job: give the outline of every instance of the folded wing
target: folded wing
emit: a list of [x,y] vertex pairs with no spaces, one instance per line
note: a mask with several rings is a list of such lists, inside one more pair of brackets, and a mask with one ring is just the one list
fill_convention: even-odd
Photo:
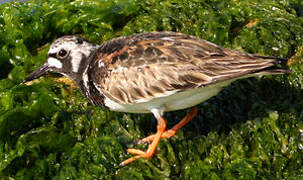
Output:
[[274,67],[281,59],[265,57],[224,49],[210,42],[179,33],[163,32],[153,33],[142,34],[119,38],[112,40],[100,47],[100,55],[94,58],[90,67],[97,68],[101,70],[93,70],[93,74],[94,82],[97,82],[96,86],[107,96],[119,103],[126,104],[145,102],[151,99],[166,96],[182,91],[193,88],[203,87],[212,84],[243,77],[253,74],[260,74],[283,73],[287,71]]

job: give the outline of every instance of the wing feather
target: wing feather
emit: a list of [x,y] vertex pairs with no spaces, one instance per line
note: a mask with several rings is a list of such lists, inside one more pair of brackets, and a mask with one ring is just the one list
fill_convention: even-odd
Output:
[[[98,68],[106,68],[105,73],[100,77],[100,73],[93,76],[95,82],[99,83],[103,94],[117,102],[125,104],[131,103],[144,102],[154,98],[167,96],[177,92],[192,88],[201,87],[227,80],[235,79],[250,74],[259,72],[278,63],[277,59],[273,58],[267,58],[225,49],[207,41],[199,39],[195,37],[179,33],[163,32],[151,33],[135,35],[127,37],[118,38],[107,43],[100,47],[99,54],[92,62],[91,66],[96,69],[91,72],[98,72]],[[99,61],[103,61],[106,67],[97,67]],[[120,44],[113,52],[109,46],[114,46]]]

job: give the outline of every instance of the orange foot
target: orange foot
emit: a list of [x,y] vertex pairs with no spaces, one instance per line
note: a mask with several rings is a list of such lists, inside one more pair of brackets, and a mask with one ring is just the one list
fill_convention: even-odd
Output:
[[[177,131],[189,122],[196,116],[198,112],[198,108],[196,107],[192,108],[190,110],[184,118],[177,124],[172,128],[164,132],[163,133],[161,137],[162,138],[170,138],[176,135]],[[138,144],[148,143],[152,141],[155,137],[156,134],[153,134],[138,141]]]
[[147,151],[146,152],[138,149],[128,149],[127,152],[134,154],[136,154],[136,156],[134,156],[122,162],[120,165],[124,165],[129,164],[129,163],[134,161],[140,157],[145,158],[150,158],[154,153],[159,142],[161,138],[161,136],[165,130],[166,126],[166,121],[161,117],[156,121],[158,121],[157,132],[154,137],[152,142],[148,147]]
[[141,157],[147,159],[151,157],[154,153],[158,144],[162,137],[163,138],[169,138],[175,135],[177,131],[181,128],[196,116],[198,111],[196,107],[191,109],[189,113],[177,124],[172,128],[169,130],[165,131],[166,127],[166,122],[163,117],[161,117],[157,118],[158,125],[156,134],[151,135],[139,141],[140,143],[151,142],[148,147],[147,151],[143,151],[138,149],[128,149],[127,152],[136,155],[122,162],[120,165],[125,165],[130,163]]

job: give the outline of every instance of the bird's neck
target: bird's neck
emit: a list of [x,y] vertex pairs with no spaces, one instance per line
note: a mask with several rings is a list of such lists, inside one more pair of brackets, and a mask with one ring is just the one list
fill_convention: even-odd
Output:
[[80,68],[81,70],[77,73],[75,75],[74,81],[75,81],[77,85],[80,89],[83,94],[92,104],[105,107],[104,104],[104,96],[100,91],[95,85],[91,76],[92,76],[91,72],[90,71],[90,67],[94,65],[90,62],[96,58],[96,52],[98,51],[94,51],[86,60],[88,60],[84,63],[82,63],[82,66],[84,66]]

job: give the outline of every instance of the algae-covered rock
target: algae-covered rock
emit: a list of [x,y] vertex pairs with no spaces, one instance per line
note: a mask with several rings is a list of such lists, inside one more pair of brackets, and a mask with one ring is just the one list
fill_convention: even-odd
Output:
[[[100,179],[179,179],[275,179],[298,178],[303,176],[303,88],[303,2],[299,0],[274,0],[270,1],[258,0],[230,0],[226,1],[218,0],[144,0],[99,0],[52,0],[48,1],[29,0],[25,1],[0,4],[0,177],[20,179]],[[289,75],[281,75],[247,79],[238,81],[229,86],[218,95],[199,105],[199,115],[170,139],[162,140],[155,155],[149,160],[141,159],[122,168],[119,163],[131,156],[124,151],[130,147],[147,148],[143,145],[135,145],[136,141],[156,131],[156,123],[151,115],[118,113],[90,105],[74,85],[57,75],[51,75],[34,81],[27,85],[21,83],[26,76],[44,62],[50,43],[62,35],[77,34],[99,44],[118,36],[151,31],[175,31],[197,36],[225,47],[251,53],[289,58],[288,65],[293,72]],[[186,111],[179,111],[164,114],[170,128],[185,115]]]

